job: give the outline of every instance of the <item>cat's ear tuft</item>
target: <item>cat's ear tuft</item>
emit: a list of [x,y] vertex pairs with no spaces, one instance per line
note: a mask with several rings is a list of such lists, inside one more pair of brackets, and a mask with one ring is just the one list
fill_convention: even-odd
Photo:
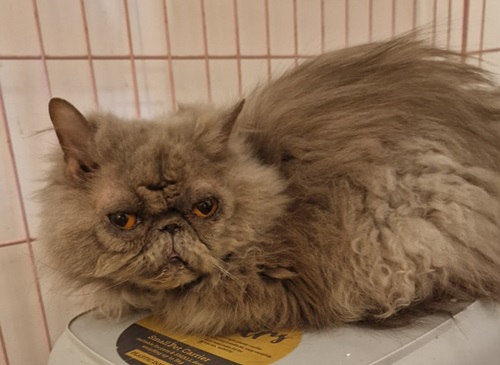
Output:
[[234,107],[226,117],[223,123],[222,130],[221,129],[222,134],[226,140],[228,139],[230,135],[234,125],[245,103],[245,99],[243,99]]
[[89,154],[89,146],[93,137],[93,130],[90,124],[85,118],[74,106],[64,99],[56,98],[52,98],[48,104],[49,114],[61,147],[63,151],[67,170],[70,176],[80,178],[93,171],[98,168],[97,164],[92,160]]

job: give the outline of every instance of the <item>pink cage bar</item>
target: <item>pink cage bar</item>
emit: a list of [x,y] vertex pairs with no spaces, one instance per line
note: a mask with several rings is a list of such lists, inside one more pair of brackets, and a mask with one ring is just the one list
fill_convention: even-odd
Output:
[[[296,64],[302,59],[310,56],[299,54],[298,39],[297,0],[292,0],[293,8],[293,53],[288,55],[275,55],[271,53],[269,0],[263,0],[265,21],[266,54],[257,55],[242,54],[240,44],[240,31],[238,17],[238,0],[232,0],[236,46],[236,54],[211,55],[207,38],[207,28],[205,14],[205,0],[199,0],[203,38],[204,54],[180,55],[171,54],[171,46],[169,16],[166,0],[162,0],[162,6],[166,44],[166,55],[139,55],[134,53],[131,31],[128,1],[123,0],[123,6],[125,10],[126,36],[129,54],[115,55],[99,55],[92,52],[86,8],[84,0],[79,1],[84,31],[86,54],[64,55],[46,55],[40,23],[37,1],[32,0],[33,14],[40,52],[38,55],[16,55],[0,54],[0,60],[38,60],[42,63],[47,94],[52,96],[47,60],[86,60],[88,65],[94,107],[99,108],[99,95],[94,67],[94,60],[129,60],[130,64],[135,115],[141,117],[140,97],[135,62],[139,60],[164,60],[168,71],[171,99],[168,101],[174,109],[176,102],[176,88],[172,63],[175,60],[203,60],[206,80],[206,91],[208,100],[212,100],[210,60],[236,60],[237,69],[237,91],[242,94],[242,59],[258,59],[265,60],[267,67],[267,77],[271,78],[271,59],[290,59]],[[35,239],[30,233],[15,155],[11,144],[7,112],[0,82],[0,113],[6,133],[11,166],[14,173],[17,198],[22,215],[24,237],[12,241],[0,242],[0,249],[15,245],[26,245],[27,247],[34,276],[37,282],[35,286],[45,335],[46,346],[50,350],[52,346],[48,326],[46,312],[38,277],[33,250]],[[468,29],[470,0],[454,0],[462,2],[463,10],[461,46],[460,52],[464,55],[475,55],[481,63],[484,53],[499,52],[500,48],[483,48],[486,0],[482,0],[481,29],[478,49],[468,50]],[[325,19],[328,15],[325,9],[325,0],[320,1],[320,50],[325,52]],[[8,353],[0,323],[0,357],[6,365],[10,365]],[[373,0],[369,0],[367,41],[373,40]],[[345,0],[345,6],[345,46],[349,45],[349,28],[350,11],[349,0]],[[392,11],[390,15],[392,35],[395,34],[397,0],[392,0]],[[447,34],[447,46],[450,47],[450,37],[452,0],[447,0],[448,17]],[[432,40],[436,39],[436,16],[437,0],[433,0]],[[416,29],[417,0],[413,0],[412,28]]]

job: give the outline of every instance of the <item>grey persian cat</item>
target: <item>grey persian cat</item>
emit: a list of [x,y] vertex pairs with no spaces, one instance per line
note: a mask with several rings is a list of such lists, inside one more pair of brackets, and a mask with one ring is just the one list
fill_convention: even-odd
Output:
[[184,107],[167,117],[149,121],[126,122],[110,114],[95,113],[85,117],[67,101],[52,98],[48,109],[63,151],[55,160],[48,185],[43,192],[43,239],[53,267],[75,287],[91,285],[104,313],[115,316],[131,309],[149,310],[159,316],[167,327],[182,332],[214,335],[242,330],[283,327],[313,329],[354,321],[383,321],[412,308],[446,309],[450,299],[499,298],[500,288],[500,92],[485,72],[460,61],[460,56],[405,38],[350,48],[312,58],[249,94],[245,101],[227,109],[199,105]]

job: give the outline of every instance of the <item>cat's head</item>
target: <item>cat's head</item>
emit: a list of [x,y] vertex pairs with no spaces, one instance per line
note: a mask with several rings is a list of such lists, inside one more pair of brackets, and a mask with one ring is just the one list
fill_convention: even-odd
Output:
[[118,286],[124,283],[153,291],[177,288],[207,276],[217,276],[223,263],[233,252],[248,250],[282,213],[288,201],[284,194],[285,184],[273,168],[261,164],[250,155],[244,144],[232,130],[243,103],[228,111],[205,107],[186,107],[162,121],[124,121],[110,114],[95,114],[85,117],[69,103],[61,99],[52,99],[48,109],[63,152],[58,154],[47,188],[43,192],[42,238],[55,269],[79,283],[102,283],[109,286]]

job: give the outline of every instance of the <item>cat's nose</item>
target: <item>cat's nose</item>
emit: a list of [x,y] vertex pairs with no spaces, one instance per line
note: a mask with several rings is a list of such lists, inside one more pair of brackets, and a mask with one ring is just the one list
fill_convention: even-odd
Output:
[[174,223],[171,223],[164,226],[164,227],[159,230],[164,231],[166,231],[172,235],[173,235],[180,230],[180,228],[178,224]]

